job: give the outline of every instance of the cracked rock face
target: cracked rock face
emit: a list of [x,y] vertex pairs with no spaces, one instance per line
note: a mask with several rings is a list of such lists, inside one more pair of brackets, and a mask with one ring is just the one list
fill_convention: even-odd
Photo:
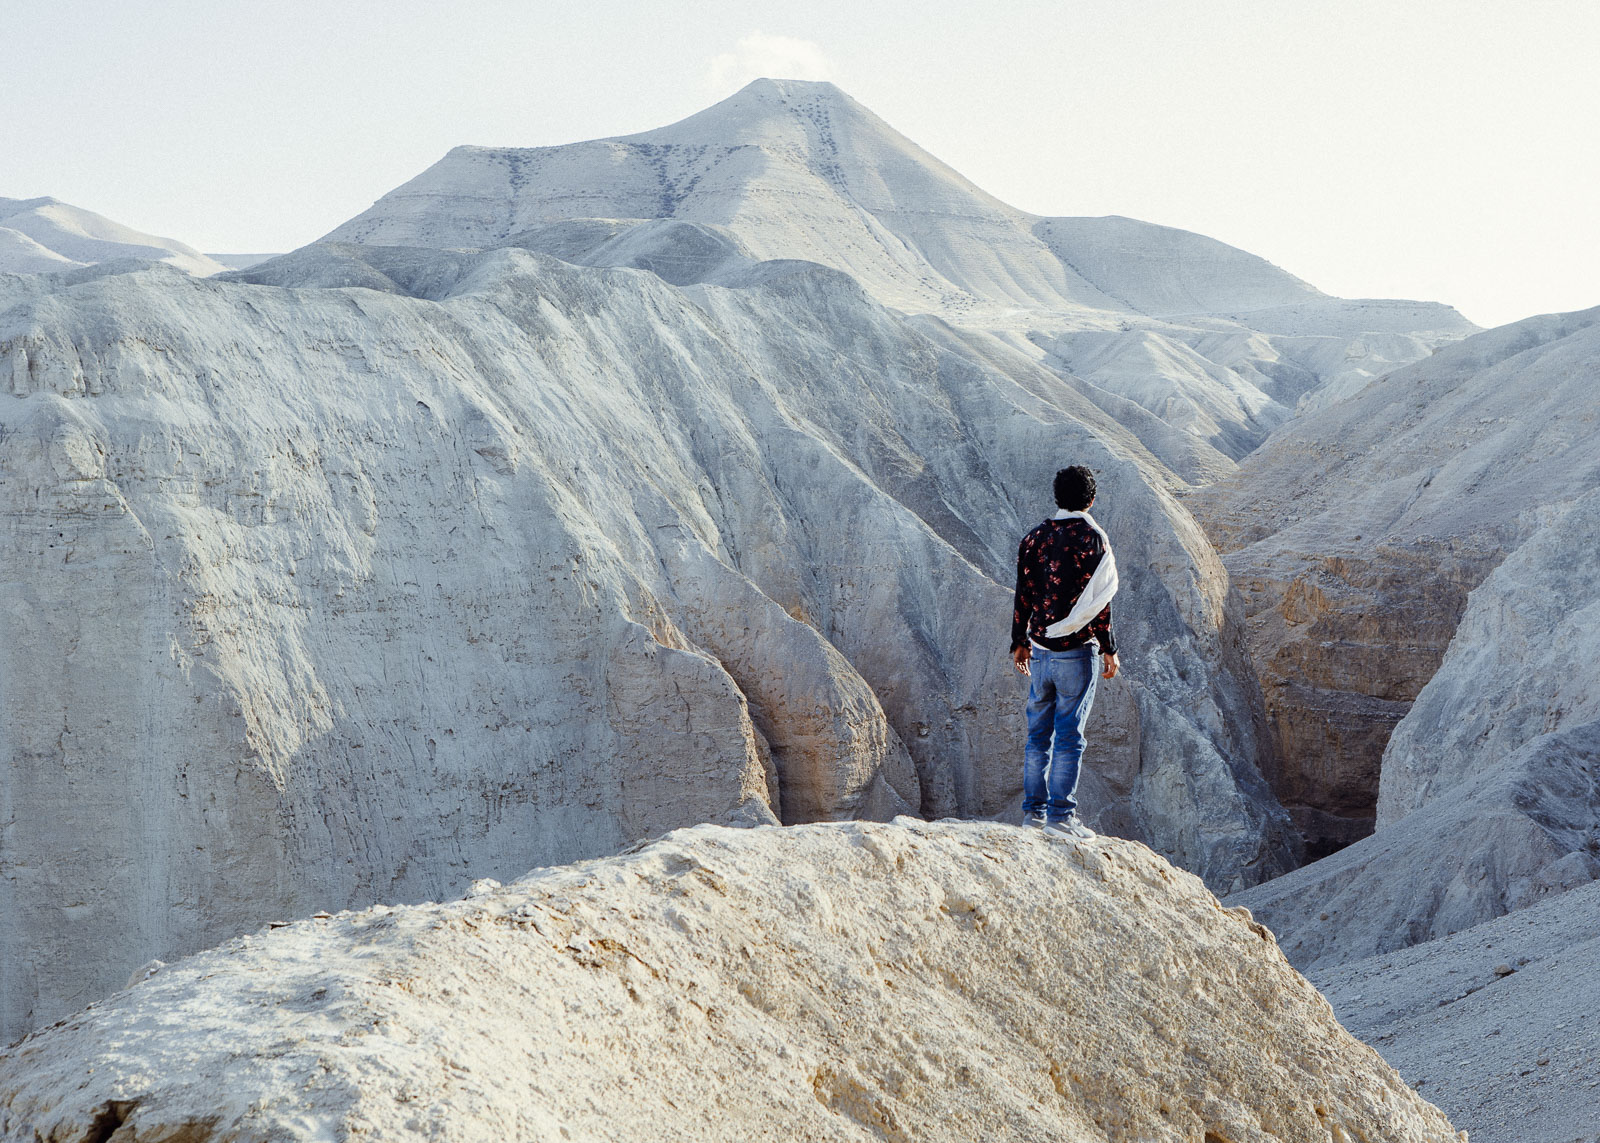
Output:
[[1594,540],[1600,532],[1600,489],[1586,494],[1540,529],[1476,588],[1444,660],[1390,740],[1383,762],[1377,834],[1303,869],[1237,896],[1278,933],[1290,959],[1309,970],[1449,936],[1589,883],[1600,875],[1600,584]]
[[[1536,318],[1474,336],[1381,379],[1351,398],[1285,426],[1233,476],[1194,494],[1187,501],[1219,547],[1246,609],[1248,638],[1278,750],[1267,777],[1303,831],[1312,858],[1350,843],[1420,803],[1402,791],[1406,762],[1384,752],[1390,736],[1444,660],[1473,589],[1512,551],[1599,482],[1600,428],[1593,377],[1600,366],[1600,310]],[[1450,736],[1453,767],[1477,756]],[[1380,810],[1379,772],[1387,792]]]
[[455,904],[369,909],[261,932],[181,963],[0,1055],[0,1139],[23,1140],[288,1138],[635,1139],[975,1140],[1360,1140],[1455,1143],[1458,1134],[1374,1052],[1345,1033],[1320,995],[1288,966],[1265,930],[1139,845],[1104,839],[1072,844],[1011,826],[900,822],[679,831],[635,854],[537,872],[506,888],[486,882]]

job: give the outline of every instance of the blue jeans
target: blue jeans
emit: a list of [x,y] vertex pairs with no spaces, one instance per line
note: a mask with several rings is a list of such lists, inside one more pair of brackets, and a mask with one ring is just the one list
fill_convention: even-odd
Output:
[[1052,823],[1072,818],[1077,806],[1075,795],[1086,738],[1082,732],[1095,696],[1097,673],[1097,647],[1093,644],[1057,653],[1031,648],[1029,697],[1027,707],[1028,731],[1024,763],[1023,815],[1043,815]]

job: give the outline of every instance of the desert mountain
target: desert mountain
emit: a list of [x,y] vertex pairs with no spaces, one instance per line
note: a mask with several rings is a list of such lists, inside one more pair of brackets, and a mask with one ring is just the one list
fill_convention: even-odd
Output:
[[0,1037],[77,1009],[146,959],[191,953],[281,914],[448,897],[471,878],[608,853],[680,824],[1014,813],[1019,790],[1018,682],[1004,656],[1016,537],[1050,511],[1049,475],[1064,462],[1085,461],[1101,473],[1100,515],[1126,568],[1118,625],[1133,654],[1099,701],[1085,799],[1101,829],[1142,840],[1223,891],[1246,889],[1295,865],[1297,836],[1261,774],[1274,752],[1224,568],[1176,493],[1224,471],[1295,404],[1454,339],[1465,327],[1446,307],[1330,299],[1262,261],[1207,239],[1124,220],[1033,219],[986,196],[830,86],[761,82],[703,114],[649,135],[526,152],[461,149],[320,244],[206,281],[123,261],[0,279],[0,500],[7,508],[1,617],[0,778],[9,801],[0,927]]
[[48,197],[21,200],[0,197],[0,273],[33,273],[69,269],[107,261],[128,258],[164,262],[201,277],[222,271],[226,267],[182,242],[143,233],[94,213]]
[[1381,1140],[1458,1143],[1452,1126],[1372,1051],[1341,1029],[1324,999],[1286,964],[1267,931],[1137,844],[1108,840],[1069,844],[1005,825],[901,822],[736,830],[705,826],[672,834],[635,854],[533,873],[510,887],[482,883],[464,901],[339,914],[253,934],[174,966],[0,1055],[0,1140],[312,1138],[598,1140],[1062,1140]]
[[1020,684],[1006,657],[1016,537],[1050,512],[1050,473],[1070,458],[1101,472],[1102,513],[1127,569],[1118,624],[1133,653],[1096,708],[1097,757],[1084,792],[1101,828],[1145,840],[1221,889],[1242,888],[1293,866],[1293,833],[1257,771],[1264,730],[1220,562],[1168,489],[1177,482],[1137,439],[1060,377],[1020,354],[977,350],[943,321],[905,321],[840,272],[804,262],[752,263],[720,285],[674,285],[652,272],[584,267],[515,247],[483,252],[318,246],[231,279],[194,279],[165,267],[0,278],[0,362],[12,395],[0,414],[0,502],[9,505],[0,596],[0,780],[11,805],[0,894],[4,1037],[82,1007],[145,960],[196,951],[281,914],[449,896],[469,880],[604,853],[684,823],[1014,813],[1020,785]]
[[1065,374],[1116,417],[1130,403],[1189,439],[1191,447],[1133,425],[1149,449],[1182,475],[1203,480],[1224,471],[1322,386],[1346,392],[1475,328],[1447,305],[1332,298],[1256,256],[1199,235],[1124,218],[1045,218],[1021,212],[985,193],[830,83],[759,80],[715,106],[673,125],[636,135],[534,149],[461,147],[324,238],[323,242],[437,248],[484,248],[519,244],[590,264],[641,266],[681,283],[723,264],[705,251],[716,244],[754,260],[803,259],[845,270],[879,301],[906,312],[931,314],[999,338]]

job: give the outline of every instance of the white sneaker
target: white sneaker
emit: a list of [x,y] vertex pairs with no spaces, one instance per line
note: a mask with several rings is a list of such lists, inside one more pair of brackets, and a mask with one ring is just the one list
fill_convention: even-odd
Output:
[[1076,840],[1088,839],[1096,836],[1094,832],[1087,827],[1075,815],[1060,822],[1048,823],[1043,830],[1048,834]]
[[1022,821],[1022,827],[1027,828],[1042,829],[1046,824],[1046,820],[1043,815],[1025,815]]

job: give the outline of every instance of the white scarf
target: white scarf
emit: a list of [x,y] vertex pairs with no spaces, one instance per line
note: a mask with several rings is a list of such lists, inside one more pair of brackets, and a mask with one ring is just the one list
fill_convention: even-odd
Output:
[[1118,590],[1119,580],[1114,555],[1107,535],[1088,513],[1058,510],[1052,520],[1083,519],[1103,540],[1105,550],[1089,582],[1083,590],[1067,616],[1047,627],[1044,633],[1047,638],[1058,639],[1072,634],[1083,628],[1103,610]]

